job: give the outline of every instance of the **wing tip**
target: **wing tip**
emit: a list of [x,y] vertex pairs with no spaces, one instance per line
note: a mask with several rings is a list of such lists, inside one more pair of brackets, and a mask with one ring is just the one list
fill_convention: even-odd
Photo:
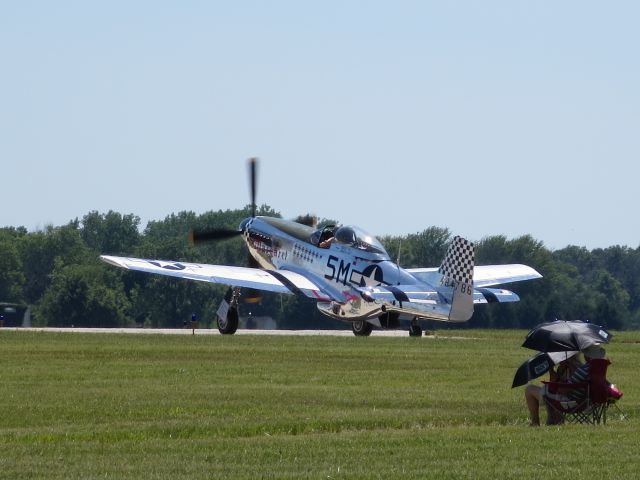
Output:
[[119,257],[112,256],[106,255],[100,255],[99,258],[103,261],[111,265],[116,266],[122,268],[128,268],[127,266],[120,261],[119,262]]

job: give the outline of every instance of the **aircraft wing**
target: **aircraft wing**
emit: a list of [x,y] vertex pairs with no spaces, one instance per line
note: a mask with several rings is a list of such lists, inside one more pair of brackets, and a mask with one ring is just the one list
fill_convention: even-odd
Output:
[[182,262],[144,259],[101,255],[101,260],[116,266],[130,270],[145,272],[200,281],[288,294],[301,294],[319,301],[330,301],[333,297],[326,292],[321,282],[315,282],[303,275],[292,271],[260,269],[243,267],[214,265]]
[[[535,279],[543,277],[536,270],[528,266],[520,264],[507,264],[505,265],[493,265],[475,266],[473,274],[473,286],[477,288]],[[418,279],[429,284],[437,284],[439,277],[438,268],[418,268],[406,270]]]
[[509,264],[505,265],[496,265],[476,266],[474,269],[474,287],[483,287],[502,284],[535,279],[542,278],[542,275],[534,269],[528,266],[520,264]]

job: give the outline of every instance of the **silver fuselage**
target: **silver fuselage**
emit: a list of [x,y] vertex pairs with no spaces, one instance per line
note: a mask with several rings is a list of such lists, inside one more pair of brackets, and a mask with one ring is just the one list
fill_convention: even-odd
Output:
[[240,226],[250,253],[262,268],[293,271],[304,274],[307,278],[321,280],[333,300],[317,303],[319,310],[330,317],[347,321],[366,319],[375,324],[378,316],[393,311],[403,319],[424,318],[439,320],[448,320],[450,306],[441,293],[437,294],[438,300],[426,298],[423,303],[405,302],[396,299],[389,301],[367,301],[355,287],[366,287],[404,285],[415,285],[424,290],[436,291],[442,276],[435,272],[433,285],[422,282],[390,260],[389,255],[374,237],[364,237],[365,244],[357,234],[368,235],[355,227],[348,227],[356,230],[356,242],[348,244],[336,240],[324,249],[317,243],[319,231],[315,228],[279,218],[258,217],[243,220]]

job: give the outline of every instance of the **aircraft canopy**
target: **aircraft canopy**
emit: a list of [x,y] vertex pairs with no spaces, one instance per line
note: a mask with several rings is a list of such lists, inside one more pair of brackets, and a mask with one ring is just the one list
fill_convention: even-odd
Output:
[[335,238],[337,242],[346,245],[372,253],[388,255],[382,244],[372,235],[358,227],[349,225],[345,225],[338,228],[335,232]]

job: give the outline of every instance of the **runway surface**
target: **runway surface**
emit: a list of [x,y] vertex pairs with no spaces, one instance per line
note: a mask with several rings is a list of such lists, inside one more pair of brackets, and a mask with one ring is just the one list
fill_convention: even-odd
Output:
[[[173,329],[129,328],[55,328],[51,327],[37,328],[6,327],[1,330],[10,331],[41,332],[72,333],[100,333],[123,334],[152,334],[175,335],[221,335],[217,329],[198,329],[192,330],[191,328]],[[324,336],[353,337],[354,335],[351,330],[270,330],[248,329],[238,329],[235,335],[260,335],[283,336]],[[402,330],[374,330],[370,336],[395,337],[409,337],[408,331]],[[435,338],[431,335],[424,335],[424,338]]]

